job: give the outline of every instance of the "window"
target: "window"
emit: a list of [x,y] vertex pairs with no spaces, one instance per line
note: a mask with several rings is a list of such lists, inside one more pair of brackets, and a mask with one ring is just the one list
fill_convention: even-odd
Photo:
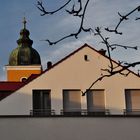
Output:
[[84,60],[87,61],[88,61],[88,55],[84,55]]
[[50,90],[33,90],[33,115],[50,115],[51,113],[51,103]]
[[94,115],[95,114],[105,114],[105,103],[104,90],[100,90],[96,89],[98,90],[91,90],[87,92],[87,106],[88,114]]
[[79,90],[63,90],[63,113],[67,115],[67,114],[70,115],[77,115],[81,113],[81,91]]
[[140,114],[140,89],[126,89],[125,92],[126,108],[126,113],[129,114]]

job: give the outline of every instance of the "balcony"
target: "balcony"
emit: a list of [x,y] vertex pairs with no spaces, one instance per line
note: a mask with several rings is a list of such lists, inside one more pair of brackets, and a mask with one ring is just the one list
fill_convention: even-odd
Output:
[[73,109],[75,110],[71,109],[73,110],[67,110],[69,111],[63,110],[61,110],[61,115],[66,116],[89,116],[104,115],[109,115],[110,113],[108,109],[101,109],[90,111],[89,111],[85,109],[79,110]]
[[135,116],[136,115],[140,115],[140,109],[124,109],[124,115],[131,115]]
[[85,109],[79,109],[63,110],[64,109],[60,110],[60,114],[59,115],[55,113],[55,110],[47,109],[33,109],[35,110],[30,110],[30,115],[33,116],[101,116],[110,115],[110,113],[109,109],[102,109],[91,111],[89,111]]
[[55,115],[55,110],[47,109],[33,109],[35,110],[30,110],[30,115],[33,116],[51,116]]

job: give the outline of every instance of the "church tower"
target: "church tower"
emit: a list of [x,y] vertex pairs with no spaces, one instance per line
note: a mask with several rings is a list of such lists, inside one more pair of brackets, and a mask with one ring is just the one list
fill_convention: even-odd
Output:
[[26,28],[26,20],[24,17],[23,24],[23,29],[21,29],[20,33],[20,37],[17,41],[18,46],[11,52],[9,59],[9,64],[6,66],[7,78],[8,81],[18,81],[16,82],[22,81],[27,79],[33,74],[40,74],[42,70],[41,61],[39,53],[33,48],[32,47],[33,42],[29,37],[30,33]]

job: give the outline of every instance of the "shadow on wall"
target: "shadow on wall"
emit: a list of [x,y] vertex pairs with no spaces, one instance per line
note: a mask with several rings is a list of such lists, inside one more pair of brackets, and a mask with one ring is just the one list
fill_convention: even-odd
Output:
[[19,93],[14,95],[14,94],[11,95],[6,98],[0,102],[0,115],[39,115],[43,116],[56,115],[80,115],[104,115],[111,115],[115,114],[122,115],[124,114],[124,109],[110,108],[106,108],[105,105],[103,106],[91,104],[91,106],[85,105],[88,108],[82,108],[81,99],[86,97],[81,96],[75,99],[71,98],[65,98],[66,100],[55,99],[53,98],[51,101],[51,97],[50,92],[43,90],[46,92],[41,92],[41,94],[37,92],[35,96],[33,95],[31,96],[27,94]]

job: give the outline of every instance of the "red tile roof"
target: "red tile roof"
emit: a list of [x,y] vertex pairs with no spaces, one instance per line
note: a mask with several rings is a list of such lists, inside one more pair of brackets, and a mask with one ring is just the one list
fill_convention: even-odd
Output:
[[[33,80],[34,80],[41,75],[50,70],[64,61],[75,54],[79,51],[86,47],[87,47],[93,50],[103,56],[107,58],[108,59],[109,59],[108,56],[101,54],[100,51],[97,50],[93,48],[87,44],[84,44],[82,47],[78,48],[78,49],[67,56],[65,57],[64,58],[53,65],[52,66],[51,68],[45,70],[40,74],[33,74],[24,82],[0,82],[0,93],[2,90],[2,93],[1,94],[5,92],[7,92],[7,95],[9,95],[15,91],[29,83]],[[128,69],[130,72],[139,77],[137,74],[132,71]],[[112,60],[113,62],[118,64],[116,61]],[[4,99],[6,97],[5,95]],[[0,99],[1,101],[1,96]]]
[[0,100],[1,100],[12,94],[13,92],[23,86],[25,83],[21,82],[0,82]]
[[1,81],[3,82],[0,82],[0,91],[15,91],[16,90],[25,84],[26,83],[20,82],[10,82],[4,81],[6,82]]

